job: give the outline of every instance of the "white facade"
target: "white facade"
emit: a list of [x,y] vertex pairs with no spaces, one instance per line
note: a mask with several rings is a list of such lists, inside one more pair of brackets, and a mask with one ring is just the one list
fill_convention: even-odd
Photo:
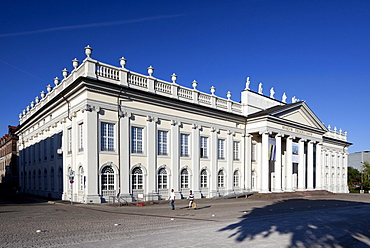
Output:
[[231,93],[227,93],[227,100],[215,95],[215,88],[211,87],[211,94],[199,92],[196,88],[197,82],[192,83],[192,89],[177,85],[175,73],[171,76],[172,82],[167,82],[153,77],[153,67],[148,68],[148,77],[125,69],[125,58],[120,60],[121,67],[113,67],[90,58],[92,48],[86,47],[87,58],[79,65],[77,60],[73,61],[73,70],[70,74],[64,69],[61,82],[56,78],[54,87],[48,86],[47,93],[42,92],[20,115],[20,127],[17,133],[19,137],[21,189],[28,193],[53,197],[85,203],[107,201],[110,196],[123,196],[129,201],[143,195],[148,199],[167,198],[170,189],[174,188],[178,197],[186,197],[191,188],[196,197],[218,197],[254,191],[261,192],[274,192],[316,190],[326,190],[343,193],[347,193],[347,147],[351,144],[346,141],[346,133],[326,128],[304,102],[293,99],[293,103],[287,105],[285,93],[281,101],[274,99],[274,90],[270,89],[270,97],[263,96],[261,84],[258,92],[249,91],[249,78],[240,103],[230,100]]

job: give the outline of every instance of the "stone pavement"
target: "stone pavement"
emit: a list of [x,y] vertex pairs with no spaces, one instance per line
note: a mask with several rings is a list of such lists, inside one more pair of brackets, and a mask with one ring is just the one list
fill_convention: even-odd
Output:
[[198,210],[187,210],[187,200],[176,200],[176,210],[172,211],[168,203],[149,205],[142,207],[131,206],[115,207],[104,204],[94,204],[90,205],[78,204],[71,205],[67,202],[57,201],[50,202],[31,198],[24,198],[14,195],[6,195],[0,192],[0,233],[0,247],[163,247],[370,247],[370,195],[348,194],[339,194],[283,199],[202,199],[197,200]]

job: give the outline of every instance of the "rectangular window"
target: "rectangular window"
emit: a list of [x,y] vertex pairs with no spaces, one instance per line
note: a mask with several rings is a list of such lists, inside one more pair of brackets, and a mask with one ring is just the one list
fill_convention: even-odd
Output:
[[56,135],[53,135],[50,140],[50,156],[52,160],[54,157],[54,144],[55,140],[54,142],[55,136]]
[[143,129],[141,128],[136,127],[132,127],[132,132],[131,134],[132,138],[132,142],[131,149],[132,153],[137,153],[142,154],[143,152]]
[[68,140],[67,145],[68,143],[68,149],[67,147],[68,154],[71,154],[72,152],[72,128],[68,128],[67,131],[67,136]]
[[43,151],[44,155],[44,160],[47,160],[47,146],[48,148],[47,143],[48,143],[46,138],[43,142],[43,147],[44,145],[43,149],[44,147]]
[[158,131],[158,155],[165,155],[169,154],[167,152],[167,132],[163,131]]
[[78,136],[79,134],[78,141],[78,151],[81,152],[84,150],[83,141],[84,136],[83,135],[83,123],[79,123],[81,124],[78,124]]
[[238,161],[240,159],[239,154],[239,152],[240,142],[234,141],[233,144],[233,159],[234,161]]
[[208,144],[208,139],[209,138],[201,136],[203,137],[200,137],[200,157],[203,158],[208,158],[208,148],[207,150]]
[[101,151],[114,151],[114,124],[108,123],[101,123]]
[[183,157],[188,157],[189,155],[189,135],[185,134],[181,134],[180,139],[180,156]]
[[252,142],[251,153],[251,159],[254,163],[256,161],[257,153],[256,155],[257,150],[256,152],[257,146],[257,144],[253,143]]
[[225,149],[224,151],[225,140],[221,139],[218,139],[218,159],[225,159]]

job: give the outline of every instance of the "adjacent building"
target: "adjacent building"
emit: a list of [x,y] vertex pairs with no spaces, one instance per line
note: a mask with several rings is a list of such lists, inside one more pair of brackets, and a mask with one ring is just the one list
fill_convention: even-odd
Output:
[[148,67],[148,75],[143,75],[126,69],[126,59],[120,58],[120,67],[108,65],[91,58],[92,49],[88,45],[85,49],[86,57],[80,65],[77,59],[72,61],[73,68],[70,73],[64,68],[62,81],[55,77],[53,87],[49,85],[20,115],[20,124],[18,129],[20,158],[19,174],[22,190],[27,193],[86,203],[100,203],[108,200],[110,196],[120,196],[129,201],[142,197],[154,199],[167,198],[170,189],[174,189],[178,197],[186,197],[191,188],[196,197],[215,197],[239,194],[247,192],[286,192],[312,190],[326,190],[339,193],[347,193],[347,164],[348,150],[347,133],[335,128],[325,127],[304,101],[293,98],[291,103],[286,102],[287,98],[285,93],[281,100],[275,100],[273,87],[269,96],[263,95],[262,83],[259,84],[257,93],[251,90],[249,77],[241,94],[241,102],[234,102],[229,91],[224,99],[216,95],[216,88],[211,86],[210,93],[197,91],[197,81],[192,82],[190,88],[178,85],[176,74],[171,74],[171,83],[154,77],[154,68]]
[[17,144],[18,138],[15,133],[17,127],[8,125],[8,134],[6,134],[0,138],[0,183],[5,184],[9,186],[16,187],[18,186],[18,149]]
[[350,166],[360,171],[362,171],[362,166],[364,162],[370,163],[370,151],[360,151],[362,152],[357,152],[349,154],[348,157],[348,166]]

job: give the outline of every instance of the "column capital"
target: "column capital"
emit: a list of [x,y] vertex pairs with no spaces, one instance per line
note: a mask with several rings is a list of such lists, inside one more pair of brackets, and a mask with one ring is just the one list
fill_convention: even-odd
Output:
[[281,137],[279,138],[284,137],[284,134],[279,133],[275,135],[275,138]]
[[259,134],[262,135],[264,134],[267,135],[265,134],[270,135],[273,133],[270,131],[266,130],[264,131],[260,131]]
[[241,135],[243,136],[241,137],[252,138],[253,136],[253,135],[249,133],[245,133]]
[[295,136],[288,136],[287,139],[290,140],[294,140],[295,138]]
[[299,142],[306,142],[307,140],[303,138],[301,138],[300,137]]

